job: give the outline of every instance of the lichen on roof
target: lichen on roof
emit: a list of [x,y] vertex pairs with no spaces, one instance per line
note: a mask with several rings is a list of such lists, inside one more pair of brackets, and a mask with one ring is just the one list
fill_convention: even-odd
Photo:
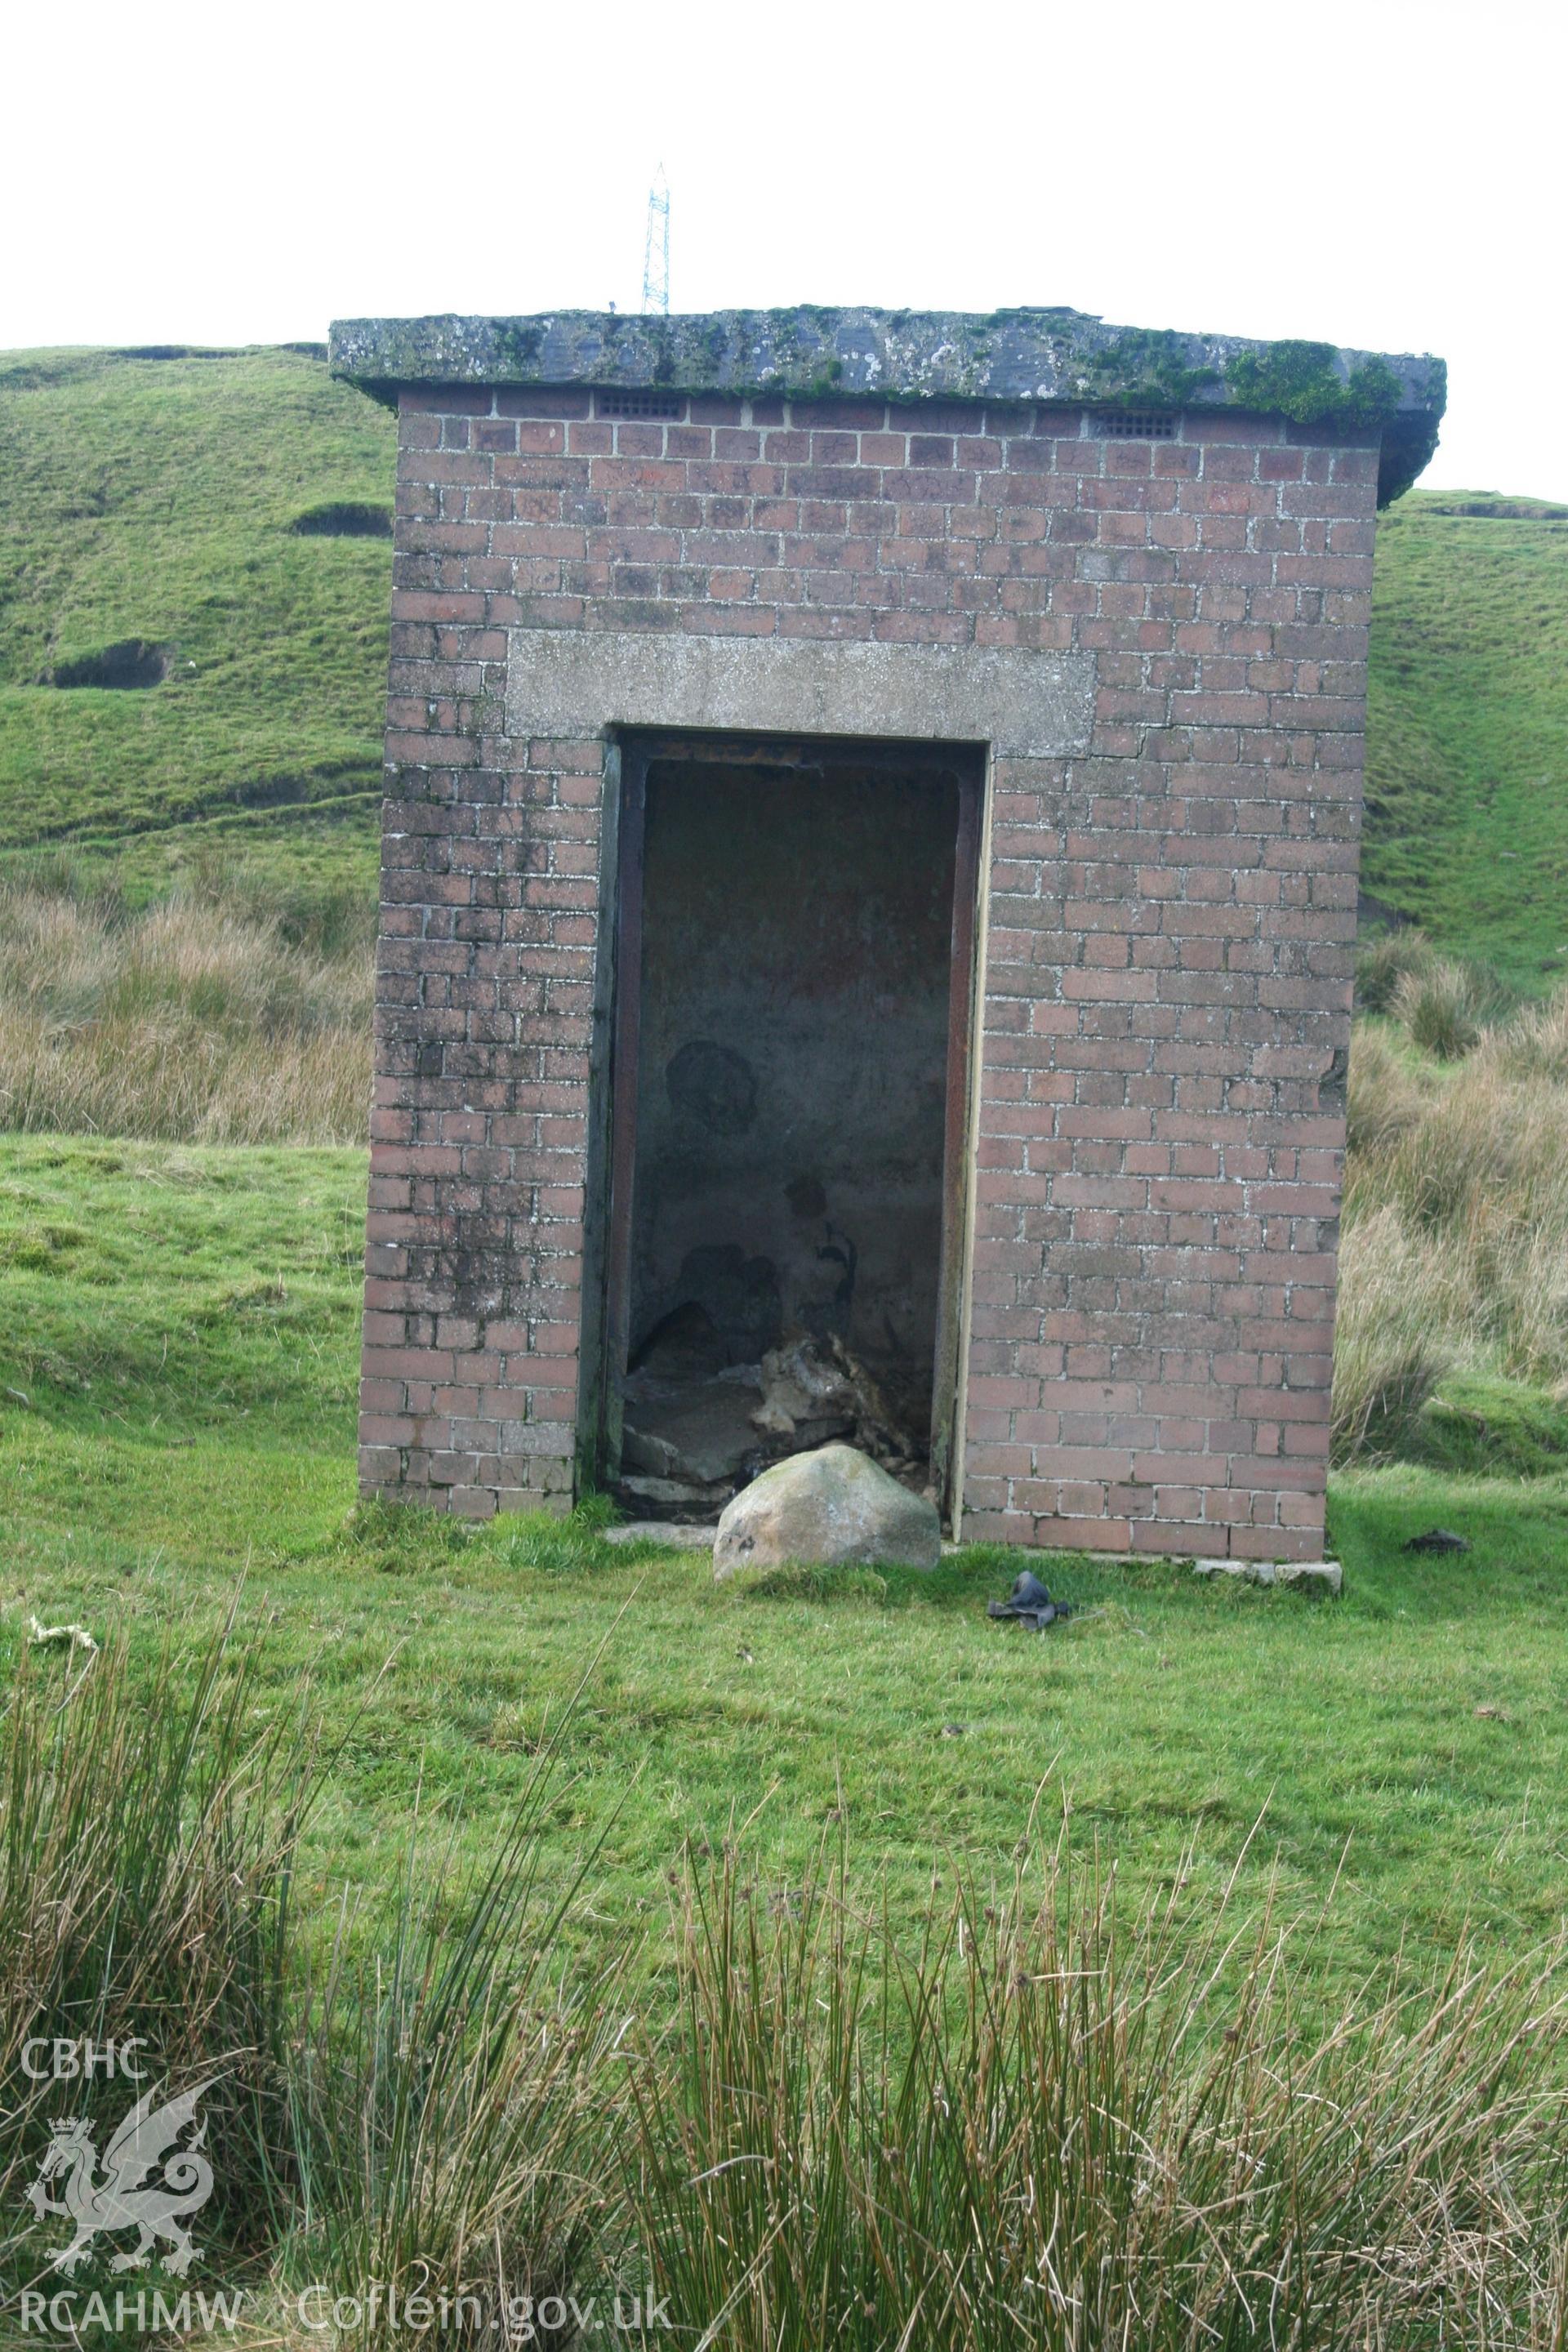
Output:
[[1300,341],[1272,341],[1116,326],[1071,309],[1015,309],[983,314],[805,307],[647,318],[565,310],[530,318],[435,317],[335,322],[330,333],[332,369],[375,397],[395,401],[399,387],[424,383],[624,387],[804,399],[858,394],[907,402],[1069,403],[1101,407],[1237,407],[1324,429],[1325,437],[1381,440],[1380,504],[1408,488],[1432,455],[1447,395],[1444,362],[1427,356],[1391,356]]

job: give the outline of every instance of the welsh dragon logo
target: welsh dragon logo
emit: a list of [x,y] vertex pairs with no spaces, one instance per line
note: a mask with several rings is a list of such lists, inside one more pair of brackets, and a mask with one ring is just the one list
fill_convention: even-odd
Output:
[[[212,2086],[211,2079],[154,2108],[155,2091],[146,2092],[116,2129],[99,2161],[89,2119],[72,2116],[54,2123],[38,2179],[25,2193],[37,2216],[62,2215],[75,2223],[75,2236],[52,2257],[54,2267],[70,2273],[85,2256],[98,2233],[134,2228],[139,2233],[137,2244],[115,2256],[110,2267],[117,2272],[147,2266],[159,2239],[168,2242],[167,2269],[184,2276],[198,2251],[184,2223],[205,2204],[215,2183],[211,2166],[199,2152],[205,2139],[205,2120],[197,2116],[197,2103]],[[180,2134],[195,2121],[196,2128],[186,2147],[176,2147]],[[47,2183],[63,2179],[63,2194],[58,2201],[47,2195]]]

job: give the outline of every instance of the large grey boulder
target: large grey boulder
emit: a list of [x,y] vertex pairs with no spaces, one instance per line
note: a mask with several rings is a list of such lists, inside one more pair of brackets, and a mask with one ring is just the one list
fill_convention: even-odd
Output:
[[715,1579],[723,1579],[741,1570],[771,1568],[791,1563],[816,1565],[903,1565],[934,1569],[941,1558],[940,1520],[934,1505],[900,1485],[868,1455],[844,1444],[831,1444],[813,1452],[792,1455],[765,1471],[730,1502],[720,1519],[713,1551]]

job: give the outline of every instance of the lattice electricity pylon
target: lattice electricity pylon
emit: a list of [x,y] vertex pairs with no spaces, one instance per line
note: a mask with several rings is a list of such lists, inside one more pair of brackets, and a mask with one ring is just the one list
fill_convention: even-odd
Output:
[[642,300],[643,314],[669,314],[669,194],[664,169],[661,163],[648,197]]

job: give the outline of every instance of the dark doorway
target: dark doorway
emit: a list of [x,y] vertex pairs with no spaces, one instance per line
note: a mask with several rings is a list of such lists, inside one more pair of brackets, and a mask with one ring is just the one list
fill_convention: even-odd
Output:
[[838,1436],[861,1445],[944,1508],[955,1383],[982,753],[925,747],[784,745],[686,738],[623,744],[603,1465],[622,1502],[642,1515],[709,1518],[767,1462]]

